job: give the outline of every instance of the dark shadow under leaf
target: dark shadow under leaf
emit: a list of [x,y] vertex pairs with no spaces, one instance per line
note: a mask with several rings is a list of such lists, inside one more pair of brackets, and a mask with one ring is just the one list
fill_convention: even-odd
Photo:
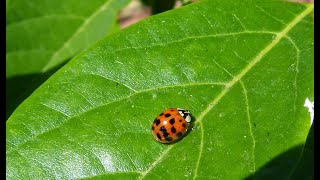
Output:
[[[259,179],[271,179],[275,180],[279,179],[314,179],[314,128],[312,124],[309,132],[307,140],[305,145],[300,145],[296,146],[281,154],[273,159],[268,163],[258,170],[253,174],[246,178],[246,180]],[[293,161],[296,159],[300,160],[297,162]]]
[[34,90],[35,90],[53,74],[69,61],[71,59],[68,59],[68,60],[49,71],[44,73],[31,74],[11,77],[6,79],[6,121],[10,117],[14,110],[28,97],[32,94]]

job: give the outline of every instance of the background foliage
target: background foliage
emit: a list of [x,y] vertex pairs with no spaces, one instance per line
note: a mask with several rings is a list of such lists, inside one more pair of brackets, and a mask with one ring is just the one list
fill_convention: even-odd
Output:
[[68,1],[60,0],[52,1],[34,0],[30,1],[18,0],[12,1],[6,0],[6,75],[7,81],[6,85],[7,109],[7,118],[10,116],[14,109],[42,83],[66,62],[71,59],[74,55],[102,37],[113,32],[117,27],[116,21],[118,10],[127,4],[130,0],[94,0],[90,1],[66,0]]

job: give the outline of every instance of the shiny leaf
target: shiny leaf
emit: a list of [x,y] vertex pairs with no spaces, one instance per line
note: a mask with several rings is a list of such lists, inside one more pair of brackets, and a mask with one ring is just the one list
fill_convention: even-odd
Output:
[[[313,6],[279,1],[203,1],[154,16],[125,30],[104,39],[76,57],[51,77],[26,100],[20,105],[7,122],[7,179],[68,179],[81,178],[104,179],[134,179],[138,178],[153,179],[161,178],[172,179],[190,179],[194,178],[215,179],[243,179],[253,174],[267,163],[282,153],[297,145],[304,144],[310,127],[308,110],[303,106],[306,98],[313,99]],[[169,107],[177,107],[189,109],[194,117],[194,127],[183,140],[171,145],[160,144],[153,139],[151,132],[151,123],[159,113]],[[299,160],[297,155],[289,158],[293,163],[277,176],[287,178]]]

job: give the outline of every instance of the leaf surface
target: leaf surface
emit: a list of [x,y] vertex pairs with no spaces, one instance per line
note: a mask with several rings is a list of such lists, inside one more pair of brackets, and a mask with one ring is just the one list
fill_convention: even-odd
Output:
[[[171,179],[213,178],[222,179],[242,179],[254,173],[271,159],[297,145],[304,144],[310,127],[308,110],[303,107],[306,96],[313,99],[313,24],[312,19],[313,5],[306,5],[277,1],[203,1],[152,17],[125,30],[105,39],[76,57],[51,77],[24,102],[20,105],[7,122],[7,179],[36,178],[94,178],[123,178],[132,179],[141,178],[152,179],[164,177]],[[151,135],[151,123],[160,112],[171,107],[189,108],[195,120],[193,129],[184,139],[172,145],[166,145],[156,142]],[[282,171],[278,178],[287,177],[299,159],[294,155],[292,167],[288,167],[289,171]]]

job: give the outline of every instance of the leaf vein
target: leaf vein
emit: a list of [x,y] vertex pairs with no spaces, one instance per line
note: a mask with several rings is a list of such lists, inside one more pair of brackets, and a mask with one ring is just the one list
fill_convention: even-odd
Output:
[[121,84],[129,89],[134,92],[136,92],[138,91],[133,88],[127,85],[126,84],[116,80],[109,77],[104,76],[100,74],[89,73],[86,75],[91,75],[101,77],[109,81],[111,81],[117,83],[121,83]]
[[90,106],[94,106],[94,102],[93,104],[88,98],[87,100],[87,96],[86,98],[81,92],[80,94],[81,91],[80,90],[76,91],[72,90],[71,91],[75,93],[73,94],[77,94],[83,98]]
[[50,105],[45,104],[41,102],[39,103],[46,107],[50,109],[60,113],[67,117],[71,117],[70,116],[69,114],[65,112],[60,109],[55,108],[50,106]]
[[146,46],[133,46],[122,48],[116,49],[109,53],[117,53],[117,52],[126,50],[131,49],[138,49],[151,48],[161,46],[163,46],[175,43],[182,42],[188,40],[196,39],[211,38],[217,37],[232,36],[246,34],[268,34],[277,35],[277,32],[269,31],[241,31],[237,32],[223,33],[209,35],[205,35],[187,36],[186,34],[186,37],[176,40],[171,41],[166,43],[156,44],[156,43],[152,45]]
[[98,177],[104,175],[109,175],[124,174],[129,174],[133,173],[137,174],[141,174],[141,172],[139,171],[123,171],[119,172],[108,172],[101,174],[96,175],[88,177],[81,178],[78,180],[83,180],[91,178],[89,179],[91,179],[95,177]]
[[260,6],[256,6],[260,11],[264,13],[264,14],[277,21],[284,25],[286,25],[283,21],[275,17],[266,11],[261,7]]
[[172,145],[170,146],[162,152],[158,158],[144,171],[142,173],[140,177],[139,178],[139,179],[143,179],[160,161],[161,163],[161,161],[168,153],[174,146],[175,145]]
[[252,146],[252,154],[253,168],[253,172],[257,171],[256,170],[255,157],[255,150],[256,142],[252,129],[252,125],[250,113],[250,109],[248,97],[246,88],[243,82],[240,80],[241,87],[242,87],[245,98],[245,100],[247,116],[248,123],[250,135],[252,140],[253,145]]
[[235,13],[232,14],[239,23],[244,30],[245,31],[247,31],[247,29],[240,19],[239,19]]
[[202,157],[204,142],[204,131],[203,124],[202,122],[198,123],[200,124],[201,136],[200,143],[199,154],[196,165],[195,170],[194,176],[193,178],[194,180],[197,176],[198,171],[200,163],[201,157]]
[[294,110],[294,113],[296,113],[296,106],[298,94],[297,90],[298,92],[298,89],[297,82],[299,70],[300,52],[300,50],[296,44],[292,39],[293,38],[288,37],[287,38],[293,45],[297,52],[296,57],[296,62],[295,71],[296,71],[294,79],[294,87],[295,91],[294,104],[293,102],[294,108],[293,106]]
[[93,130],[92,131],[96,132],[97,133],[108,137],[108,134],[106,134],[96,130],[96,128],[95,128],[89,124],[85,122],[81,119],[80,120],[82,123],[83,124],[89,128]]

